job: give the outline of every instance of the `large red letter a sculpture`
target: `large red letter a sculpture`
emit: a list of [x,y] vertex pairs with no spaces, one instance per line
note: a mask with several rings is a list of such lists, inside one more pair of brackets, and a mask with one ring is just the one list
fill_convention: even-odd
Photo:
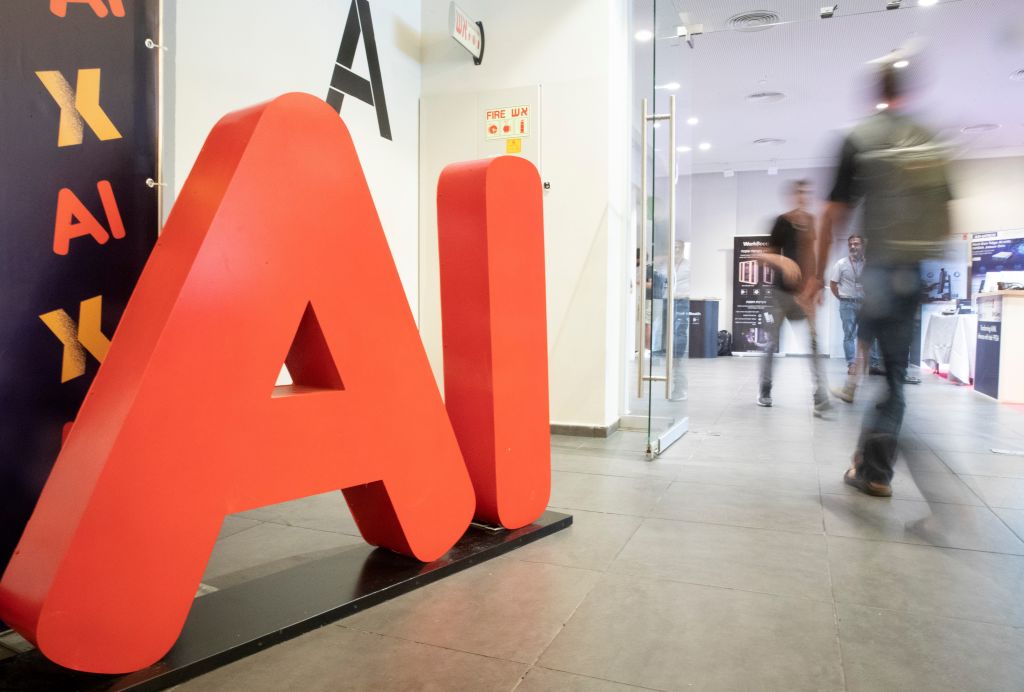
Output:
[[[85,401],[0,586],[0,615],[60,665],[96,672],[132,671],[158,661],[179,635],[225,514],[341,488],[366,541],[424,560],[439,558],[463,534],[474,511],[474,492],[456,438],[433,379],[348,131],[330,106],[310,96],[292,94],[224,118],[210,134],[128,306],[107,357]],[[511,514],[517,523],[536,519],[545,504],[534,497]],[[290,388],[273,386],[283,361],[296,381]],[[534,180],[512,178],[514,195]],[[513,393],[501,401],[522,405]],[[546,454],[537,461],[547,475]]]

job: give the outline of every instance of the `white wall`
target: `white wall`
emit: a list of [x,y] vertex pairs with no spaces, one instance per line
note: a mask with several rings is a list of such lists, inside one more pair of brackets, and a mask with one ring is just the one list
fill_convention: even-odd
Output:
[[626,217],[628,186],[628,73],[625,2],[621,0],[522,0],[512,3],[465,0],[459,3],[469,15],[485,23],[486,43],[483,65],[474,67],[469,55],[447,35],[448,0],[423,1],[423,142],[422,146],[420,300],[421,332],[439,382],[442,374],[439,292],[436,246],[436,177],[442,166],[470,148],[446,146],[453,141],[466,142],[465,130],[478,122],[477,114],[467,111],[478,93],[536,85],[541,88],[541,177],[552,184],[544,197],[551,419],[555,423],[601,426],[612,424],[620,414],[622,232]]
[[[339,0],[295,0],[285,3],[275,0],[176,0],[167,39],[174,77],[171,113],[165,127],[170,134],[167,146],[172,148],[173,194],[179,191],[210,129],[223,114],[293,91],[307,92],[322,98],[326,96],[350,4]],[[351,132],[409,301],[415,313],[418,283],[417,183],[418,177],[418,102],[421,84],[420,55],[420,3],[407,0],[375,0],[370,4],[393,140],[381,138],[374,109],[352,97],[346,97],[341,114]],[[368,77],[362,40],[352,69]]]
[[1022,228],[1024,224],[1024,157],[963,160],[956,162],[953,168],[953,189],[956,199],[953,205],[954,232],[961,234]]

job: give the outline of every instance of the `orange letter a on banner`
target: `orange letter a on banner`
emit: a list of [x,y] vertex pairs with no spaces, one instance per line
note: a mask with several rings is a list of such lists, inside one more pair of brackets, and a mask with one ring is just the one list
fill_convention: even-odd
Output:
[[[98,18],[103,18],[107,16],[108,11],[102,0],[50,0],[50,12],[59,17],[64,18],[67,14],[67,5],[70,3],[76,3],[89,5]],[[108,0],[112,12],[115,17],[125,17],[125,9],[123,4],[123,0]]]
[[[443,555],[466,530],[475,505],[472,486],[433,377],[348,131],[330,106],[309,95],[292,94],[223,118],[210,134],[134,292],[113,341],[0,585],[0,618],[34,641],[48,658],[68,668],[109,673],[135,670],[155,662],[172,646],[182,627],[225,515],[331,490],[342,490],[365,540],[426,561]],[[282,363],[287,362],[296,384],[274,387]]]

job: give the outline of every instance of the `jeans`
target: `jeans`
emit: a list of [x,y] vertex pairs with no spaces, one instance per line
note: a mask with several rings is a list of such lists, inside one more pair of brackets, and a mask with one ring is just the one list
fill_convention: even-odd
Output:
[[848,366],[852,365],[855,359],[856,354],[857,322],[857,316],[860,306],[860,301],[847,298],[840,298],[839,309],[843,330],[843,343],[844,353]]
[[[843,330],[843,345],[845,358],[848,366],[852,366],[856,357],[856,345],[858,334],[858,316],[861,306],[861,301],[857,299],[839,298],[839,309]],[[873,369],[881,366],[881,356],[877,340],[872,340],[870,352],[870,364]]]
[[670,399],[676,401],[682,400],[686,398],[688,386],[686,374],[687,366],[689,328],[690,322],[689,316],[690,308],[689,299],[676,297],[674,301],[674,314],[672,322],[673,329],[672,380],[670,385],[671,391]]
[[[793,295],[779,288],[775,288],[768,309],[772,317],[772,322],[767,328],[769,341],[762,363],[760,382],[760,395],[769,397],[772,387],[772,377],[774,354],[778,347],[780,331],[784,319],[794,321],[807,319],[805,312],[797,303]],[[828,388],[818,355],[816,327],[814,319],[808,320],[811,352],[810,362],[814,384],[813,399],[815,403],[821,403],[829,400]]]
[[858,445],[860,460],[857,475],[867,481],[887,484],[891,482],[898,441],[906,406],[903,389],[915,324],[915,316],[919,303],[921,284],[918,265],[914,263],[876,263],[865,268],[863,278],[865,297],[860,316],[860,327],[862,339],[878,339],[886,372],[887,396],[876,408],[870,408],[864,419]]

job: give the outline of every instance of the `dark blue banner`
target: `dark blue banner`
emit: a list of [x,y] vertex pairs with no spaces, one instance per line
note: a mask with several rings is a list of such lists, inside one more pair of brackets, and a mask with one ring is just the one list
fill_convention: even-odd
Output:
[[158,226],[157,194],[145,181],[157,177],[157,51],[146,47],[146,38],[158,40],[158,0],[92,0],[88,2],[23,0],[0,2],[0,412],[0,573],[5,568],[59,451],[65,426],[72,421],[105,354],[119,319],[156,238]]
[[975,390],[994,398],[998,398],[1001,343],[1001,321],[979,321],[975,361],[976,365],[974,382]]

